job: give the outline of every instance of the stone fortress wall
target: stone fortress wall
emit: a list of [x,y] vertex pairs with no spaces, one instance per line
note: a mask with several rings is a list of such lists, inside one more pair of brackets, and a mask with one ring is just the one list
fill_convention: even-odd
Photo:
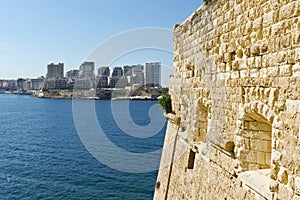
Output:
[[202,6],[181,24],[174,27],[174,43],[175,47],[174,62],[175,71],[171,78],[170,89],[174,114],[167,114],[168,124],[159,173],[156,184],[154,199],[300,199],[300,38],[300,0],[213,0]]

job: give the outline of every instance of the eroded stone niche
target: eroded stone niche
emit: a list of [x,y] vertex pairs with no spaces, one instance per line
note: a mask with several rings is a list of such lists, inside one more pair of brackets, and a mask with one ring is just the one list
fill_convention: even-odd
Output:
[[240,133],[237,137],[235,145],[236,145],[236,153],[235,151],[237,157],[240,162],[241,171],[253,170],[270,168],[271,164],[271,155],[272,149],[271,145],[272,141],[272,127],[270,123],[267,119],[260,115],[256,113],[249,113],[244,117],[243,122],[242,128]]

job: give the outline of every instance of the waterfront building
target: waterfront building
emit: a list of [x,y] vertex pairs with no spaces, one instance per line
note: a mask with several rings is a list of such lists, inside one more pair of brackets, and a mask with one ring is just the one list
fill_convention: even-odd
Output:
[[132,68],[132,73],[130,77],[130,85],[136,84],[143,85],[144,81],[144,75],[143,68],[141,66],[137,66]]
[[5,80],[3,83],[3,87],[7,90],[16,90],[17,88],[17,81],[15,80]]
[[125,65],[127,66],[123,66],[123,72],[124,76],[131,76],[132,74],[132,70],[133,66],[131,66]]
[[65,78],[61,78],[63,79],[46,79],[44,82],[43,90],[44,89],[48,89],[63,90],[67,89],[67,79]]
[[128,82],[127,77],[123,76],[113,76],[109,78],[109,87],[112,88],[125,88],[128,84]]
[[47,73],[46,78],[49,79],[49,78],[60,79],[64,77],[64,63],[60,63],[56,64],[52,63],[47,65]]
[[111,76],[113,77],[109,77],[109,87],[112,88],[116,88],[116,86],[120,78],[121,77],[115,76]]
[[79,76],[80,78],[84,78],[93,80],[95,79],[95,75],[94,71],[95,69],[95,63],[93,62],[84,62],[80,65],[79,70]]
[[29,91],[32,90],[32,86],[31,79],[26,79],[23,84],[23,88],[25,91]]
[[114,67],[112,73],[112,77],[119,77],[123,76],[123,69],[120,67]]
[[18,78],[17,81],[17,89],[20,91],[24,90],[24,83],[26,80],[22,78]]
[[107,76],[103,76],[99,75],[97,76],[96,77],[96,84],[97,88],[107,88],[108,86],[108,78]]
[[105,67],[107,66],[103,67],[99,67],[98,70],[98,76],[109,77],[110,75],[110,71],[109,67]]
[[99,67],[98,70],[98,74],[96,78],[96,87],[99,88],[107,88],[108,86],[108,78],[110,75],[110,71],[109,67],[105,66],[106,67]]
[[79,70],[70,70],[66,72],[66,77],[69,79],[74,80],[78,78],[79,76]]
[[91,79],[85,78],[79,78],[75,80],[74,83],[74,89],[79,90],[88,90],[93,88],[93,81]]
[[125,88],[128,84],[128,80],[126,76],[121,76],[115,86],[115,88]]
[[43,87],[44,83],[44,79],[42,78],[38,78],[36,79],[31,79],[31,86],[32,88],[30,89],[35,90],[41,90]]
[[159,62],[154,62],[152,63],[145,63],[144,68],[144,85],[150,87],[160,87],[161,83],[161,63]]

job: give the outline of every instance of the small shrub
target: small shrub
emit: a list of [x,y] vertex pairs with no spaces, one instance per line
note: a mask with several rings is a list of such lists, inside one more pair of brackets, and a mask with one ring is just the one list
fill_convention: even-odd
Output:
[[171,96],[168,94],[164,95],[163,95],[158,101],[160,105],[166,112],[167,113],[171,113],[172,111],[172,109]]

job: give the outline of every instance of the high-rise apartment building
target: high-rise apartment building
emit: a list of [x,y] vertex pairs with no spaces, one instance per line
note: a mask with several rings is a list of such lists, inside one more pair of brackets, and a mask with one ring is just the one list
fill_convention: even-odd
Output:
[[66,72],[66,77],[69,79],[75,80],[76,79],[79,77],[79,70],[71,70]]
[[142,65],[136,65],[138,66],[133,66],[132,71],[130,78],[130,84],[133,85],[133,84],[137,84],[142,86],[144,83],[144,74]]
[[98,76],[100,76],[109,77],[110,75],[110,71],[109,67],[99,67],[98,70]]
[[110,71],[109,67],[99,67],[98,70],[98,74],[96,78],[96,87],[99,88],[107,88],[108,86],[108,78],[110,75]]
[[64,63],[60,63],[56,64],[52,63],[47,65],[47,73],[46,78],[49,79],[60,79],[64,77]]
[[80,65],[79,70],[80,70],[79,73],[79,77],[81,78],[85,78],[89,79],[94,80],[95,76],[94,72],[95,68],[95,63],[93,62],[84,62]]
[[41,90],[43,87],[44,83],[44,79],[42,78],[38,78],[36,79],[31,79],[31,84],[32,90]]
[[17,86],[18,90],[24,90],[24,83],[26,80],[22,78],[18,78],[17,81]]
[[115,67],[113,68],[112,77],[119,77],[123,76],[123,69],[120,67]]
[[150,87],[159,87],[161,84],[161,63],[159,62],[155,62],[153,63],[145,63],[144,68],[144,85]]
[[123,70],[124,76],[131,76],[132,74],[132,68],[134,67],[130,66],[126,65],[127,66],[123,66]]

